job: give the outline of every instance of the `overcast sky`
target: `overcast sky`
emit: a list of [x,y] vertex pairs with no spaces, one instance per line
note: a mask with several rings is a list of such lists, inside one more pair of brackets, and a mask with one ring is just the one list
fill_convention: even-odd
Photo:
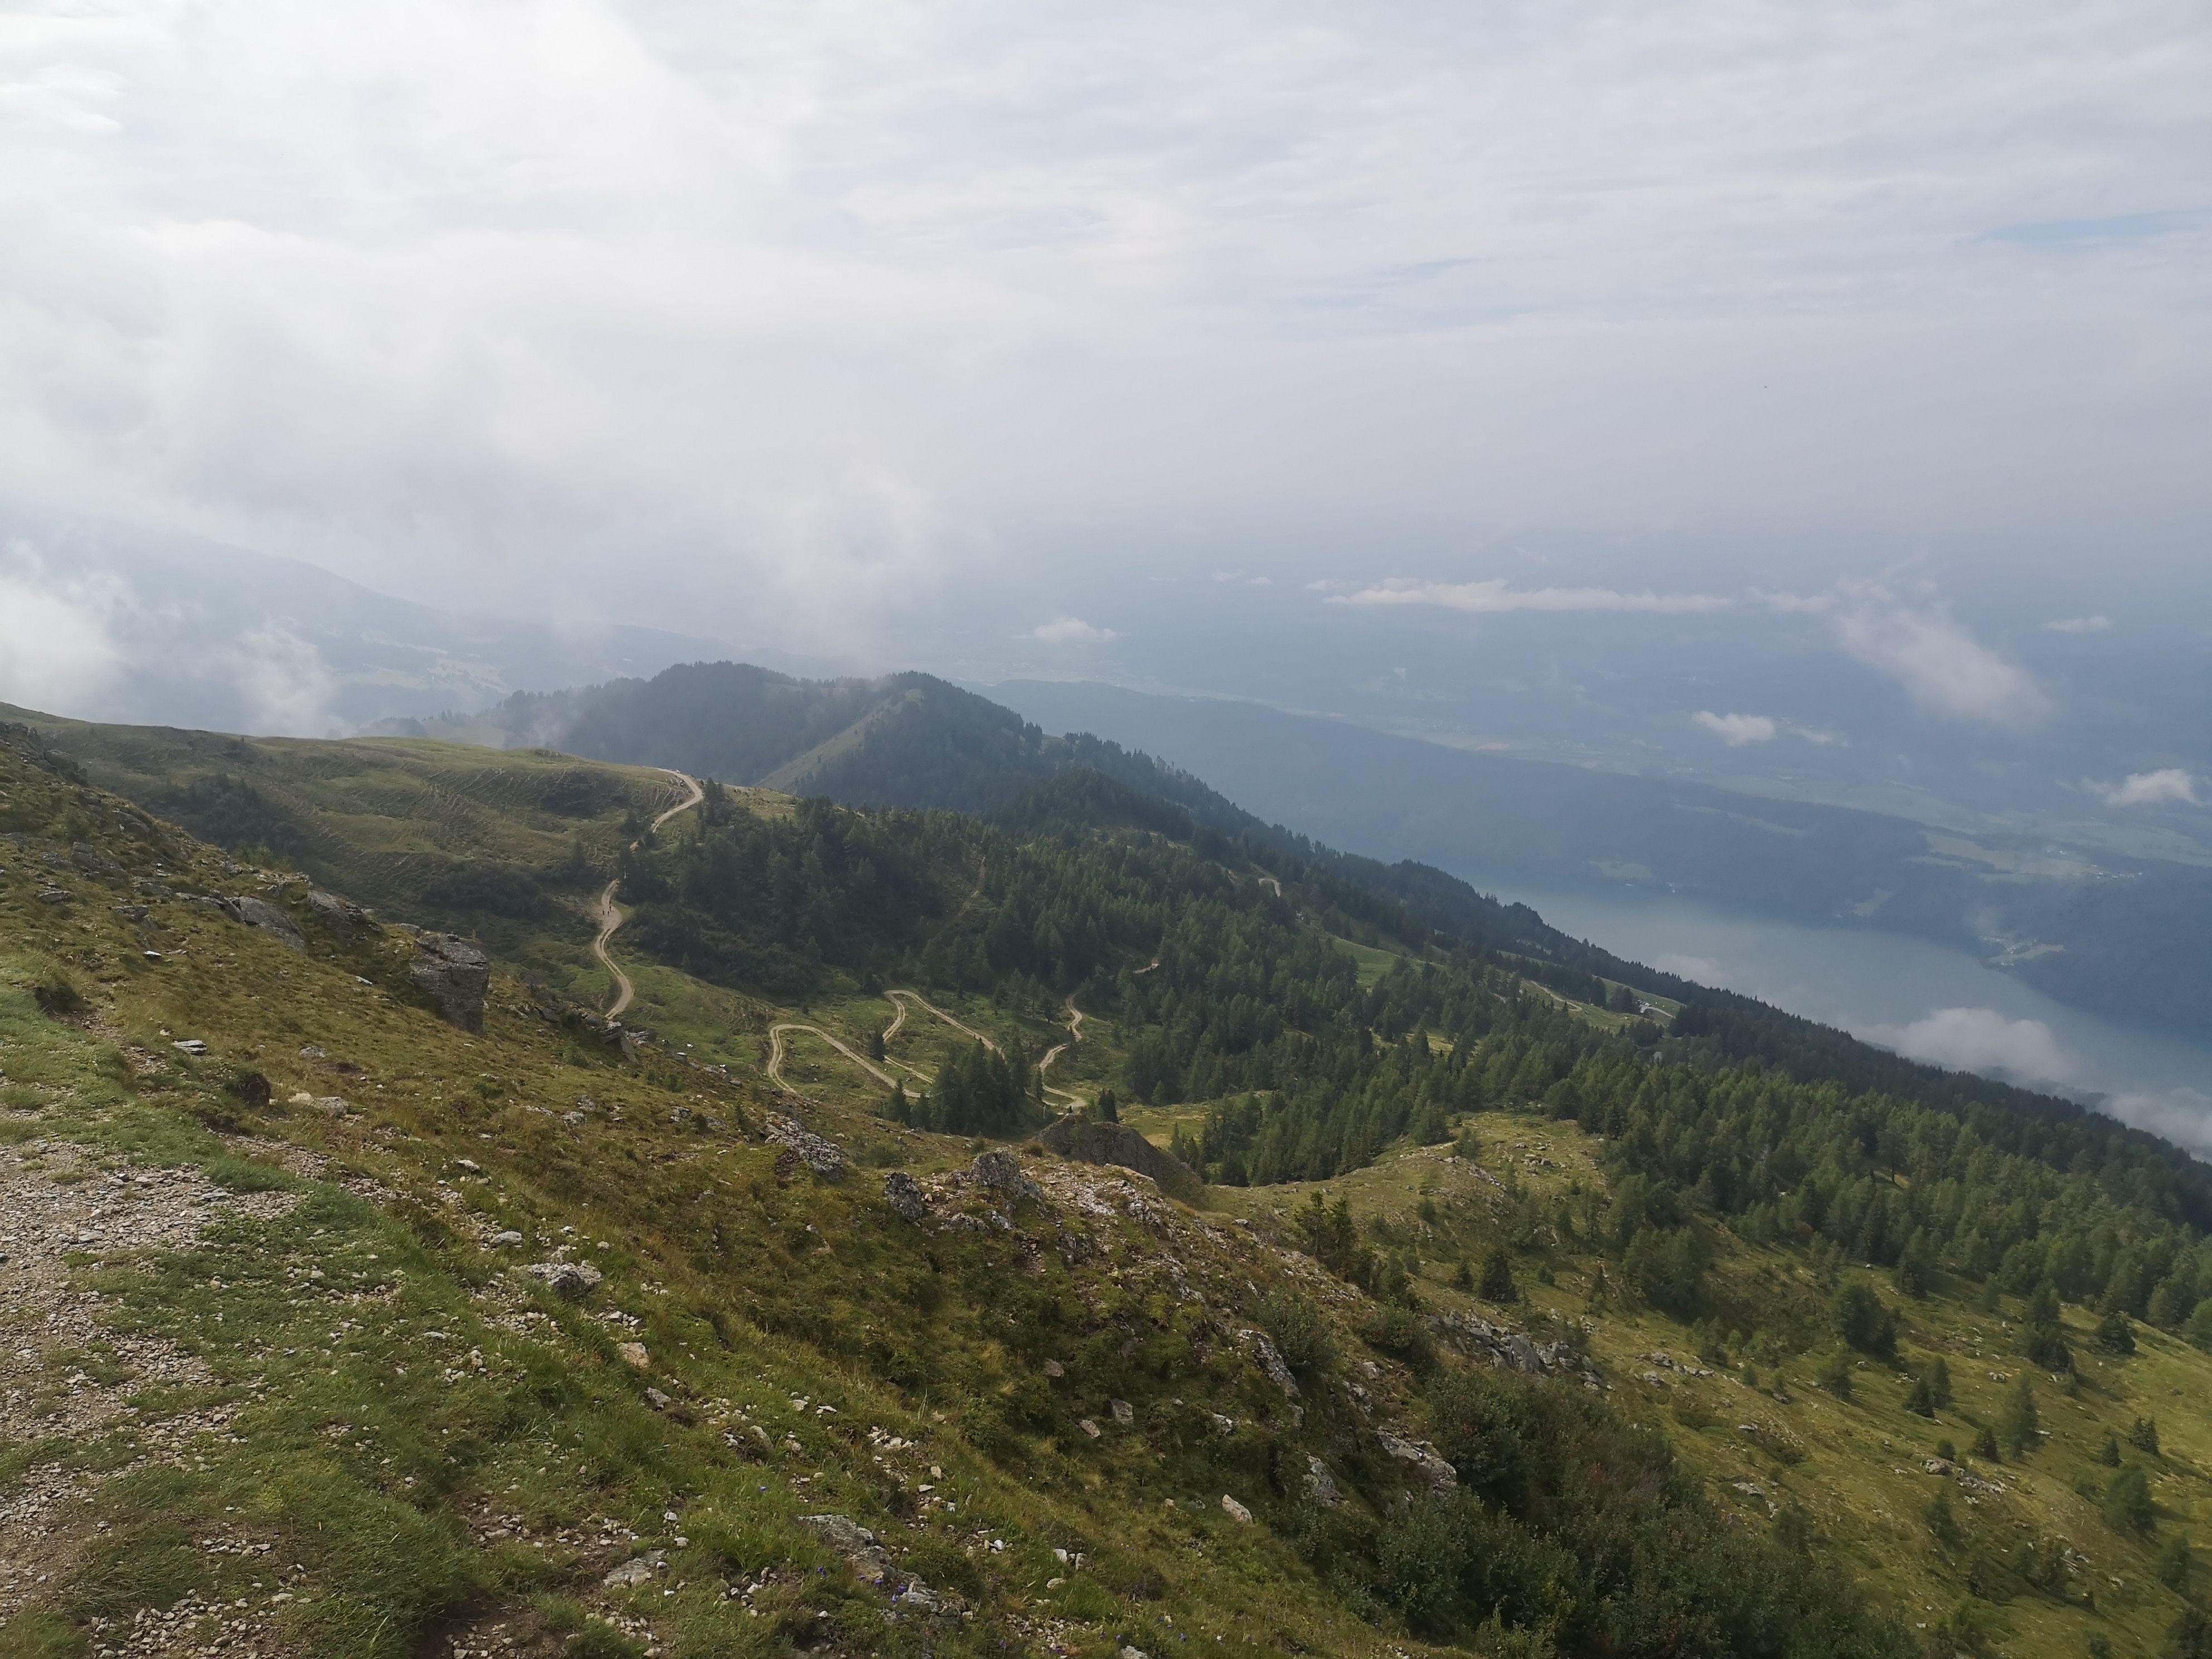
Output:
[[[1928,4],[1122,5],[380,1],[371,5],[32,1],[0,16],[0,492],[308,557],[391,592],[512,609],[597,608],[708,635],[895,653],[908,607],[1000,594],[1038,647],[1078,653],[1116,627],[1109,592],[1052,604],[1051,561],[1102,558],[1335,581],[1340,600],[1483,610],[1482,582],[1573,592],[1597,578],[1539,579],[1486,561],[1517,527],[1540,526],[1627,547],[1755,542],[1778,592],[1827,597],[1839,641],[1868,659],[1928,643],[1862,630],[1868,589],[1836,590],[1835,547],[1935,543],[2097,562],[2100,580],[2170,582],[2201,562],[2212,447],[2212,15],[2196,0]],[[1604,590],[1761,604],[1705,568],[1660,567]],[[1936,695],[2033,702],[1997,672]]]

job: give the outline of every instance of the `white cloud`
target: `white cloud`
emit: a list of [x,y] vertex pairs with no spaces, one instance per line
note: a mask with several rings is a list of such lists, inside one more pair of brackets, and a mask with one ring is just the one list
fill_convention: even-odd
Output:
[[1352,594],[1330,597],[1325,603],[1358,606],[1431,605],[1477,614],[1495,614],[1518,611],[1623,611],[1672,614],[1705,612],[1726,609],[1731,601],[1715,595],[1621,592],[1612,589],[1549,587],[1530,590],[1513,590],[1503,578],[1460,584],[1392,580]]
[[1837,643],[1852,659],[1896,678],[1917,703],[1950,718],[2008,726],[2030,725],[2048,712],[2049,700],[2029,674],[1981,644],[1940,602],[1915,608],[1878,585],[1845,584],[1838,589],[1839,602],[1829,613]]
[[234,647],[223,653],[219,678],[236,687],[251,732],[274,735],[326,736],[331,723],[329,706],[337,684],[315,647],[284,629],[262,629],[241,635]]
[[116,680],[125,666],[124,652],[111,633],[111,620],[125,597],[121,584],[111,576],[60,581],[49,575],[37,552],[20,542],[8,549],[0,572],[0,700],[48,712],[76,712]]
[[1956,1070],[1998,1074],[2031,1083],[2065,1084],[2074,1077],[2076,1068],[2046,1024],[2038,1020],[2013,1020],[1988,1007],[1942,1009],[1904,1027],[1870,1027],[1866,1035],[1910,1058]]
[[1778,734],[1779,727],[1777,721],[1770,717],[1740,714],[1717,714],[1710,711],[1700,711],[1692,717],[1697,723],[1718,736],[1730,747],[1771,741]]
[[1070,617],[1061,617],[1036,628],[1032,632],[1035,638],[1048,644],[1100,643],[1110,641],[1120,636],[1115,630],[1097,627],[1079,618]]
[[2109,618],[2101,615],[2092,615],[2081,617],[2052,620],[2043,624],[2045,630],[2063,634],[2094,634],[2109,630],[2112,625]]
[[[861,6],[850,0],[549,0],[274,8],[252,0],[25,0],[0,33],[0,491],[313,557],[380,587],[482,606],[607,592],[708,635],[767,612],[787,643],[840,643],[873,615],[894,641],[951,577],[1037,556],[1018,537],[1040,522],[1551,524],[1606,531],[1753,521],[1823,530],[1880,510],[1930,533],[2200,518],[2206,352],[2198,232],[2140,239],[2113,252],[1982,232],[2196,200],[2208,37],[2164,0],[2060,7],[1747,9],[1726,0],[1612,9],[1206,7]],[[1467,585],[1423,601],[1474,609],[1706,609],[1699,596]],[[1262,562],[1229,532],[1191,568]]]
[[2084,787],[2104,800],[2107,805],[2118,807],[2169,804],[2200,805],[2193,777],[2181,769],[2165,769],[2148,773],[2130,775],[2118,785],[2086,781]]

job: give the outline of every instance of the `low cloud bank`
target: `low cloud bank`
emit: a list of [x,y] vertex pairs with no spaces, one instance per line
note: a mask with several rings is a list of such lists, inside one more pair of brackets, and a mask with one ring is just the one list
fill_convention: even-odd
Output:
[[2021,1083],[2065,1085],[2074,1079],[2077,1067],[2044,1021],[2008,1018],[1997,1011],[1984,1007],[1954,1007],[1938,1010],[1908,1025],[1869,1027],[1865,1036],[1910,1058],[1952,1069],[1996,1075]]
[[1062,617],[1040,625],[1033,630],[1033,637],[1048,644],[1090,643],[1108,642],[1120,637],[1115,630],[1095,626],[1079,617]]
[[2167,804],[2201,805],[2191,775],[2180,769],[2166,769],[2148,773],[2130,775],[2117,785],[2085,780],[2084,787],[2110,806],[2121,807]]
[[1329,597],[1327,604],[1357,606],[1431,605],[1476,614],[1501,614],[1519,611],[1604,611],[1679,614],[1707,612],[1728,609],[1732,602],[1723,596],[1689,593],[1626,592],[1603,588],[1511,589],[1505,579],[1455,584],[1395,579],[1349,594]]

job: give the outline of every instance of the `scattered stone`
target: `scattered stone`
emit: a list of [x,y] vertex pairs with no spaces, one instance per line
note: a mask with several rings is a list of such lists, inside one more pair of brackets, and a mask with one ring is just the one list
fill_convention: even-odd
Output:
[[648,1407],[657,1412],[666,1412],[673,1402],[672,1397],[658,1388],[649,1387],[644,1390],[642,1397]]
[[1233,1418],[1217,1413],[1209,1413],[1209,1419],[1212,1426],[1218,1434],[1226,1437],[1233,1435],[1237,1425]]
[[348,1102],[341,1097],[331,1096],[318,1098],[314,1103],[318,1109],[325,1115],[334,1118],[341,1118],[348,1115],[351,1109]]
[[573,1301],[580,1300],[603,1282],[604,1274],[591,1264],[561,1261],[549,1261],[531,1266],[526,1270],[531,1276],[541,1279],[563,1298]]
[[1125,1400],[1115,1399],[1109,1401],[1111,1413],[1117,1425],[1125,1427],[1133,1425],[1134,1412],[1133,1405]]
[[523,1233],[514,1230],[504,1230],[492,1234],[487,1242],[490,1248],[506,1248],[521,1244],[524,1241]]
[[415,937],[418,954],[408,970],[412,983],[438,1001],[445,1018],[457,1027],[479,1036],[483,1030],[484,1000],[489,978],[489,957],[481,948],[456,936],[424,931]]
[[1079,1420],[1079,1426],[1087,1437],[1095,1439],[1101,1437],[1102,1431],[1094,1420],[1086,1418]]
[[641,1371],[650,1370],[652,1363],[648,1351],[641,1344],[635,1341],[627,1341],[617,1345],[616,1353],[624,1363]]
[[927,1206],[921,1187],[911,1176],[902,1171],[892,1171],[885,1178],[883,1188],[886,1202],[896,1215],[909,1223],[919,1224],[927,1213]]
[[799,1516],[800,1524],[811,1530],[847,1561],[859,1576],[872,1583],[878,1583],[893,1572],[892,1559],[876,1534],[842,1514],[820,1514]]
[[602,1584],[610,1589],[632,1588],[649,1583],[665,1565],[665,1550],[654,1550],[644,1553],[618,1565],[605,1576]]
[[1064,1366],[1056,1359],[1048,1358],[1043,1362],[1042,1369],[1047,1376],[1056,1379],[1063,1377],[1065,1374]]
[[204,1041],[198,1039],[173,1040],[172,1047],[192,1057],[204,1057],[209,1051]]
[[1251,1525],[1254,1518],[1250,1510],[1230,1495],[1224,1493],[1220,1499],[1221,1507],[1232,1521],[1241,1525]]

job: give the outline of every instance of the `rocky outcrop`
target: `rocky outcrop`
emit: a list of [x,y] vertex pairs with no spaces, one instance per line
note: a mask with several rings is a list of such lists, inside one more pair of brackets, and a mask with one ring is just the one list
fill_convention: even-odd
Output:
[[1309,1455],[1308,1470],[1303,1480],[1310,1499],[1322,1508],[1332,1510],[1340,1508],[1345,1501],[1342,1492],[1328,1465],[1318,1456]]
[[1386,1431],[1378,1431],[1376,1439],[1385,1455],[1405,1465],[1438,1496],[1448,1496],[1457,1486],[1456,1470],[1427,1442],[1413,1443]]
[[1433,1340],[1455,1354],[1498,1368],[1531,1376],[1572,1378],[1596,1391],[1604,1388],[1602,1374],[1589,1357],[1562,1342],[1537,1343],[1523,1333],[1493,1325],[1476,1316],[1444,1312],[1423,1321]]
[[307,899],[309,908],[341,945],[350,945],[357,931],[375,932],[376,925],[370,913],[364,908],[323,890],[310,890]]
[[783,1146],[822,1179],[833,1182],[842,1179],[849,1166],[844,1153],[832,1143],[805,1128],[794,1120],[781,1115],[769,1115],[763,1127],[766,1139]]
[[1011,1205],[1042,1200],[1042,1189],[1024,1171],[1018,1158],[1012,1152],[995,1148],[978,1155],[974,1160],[969,1173],[970,1180],[999,1195]]
[[884,1190],[885,1200],[895,1214],[908,1223],[920,1224],[927,1213],[927,1200],[921,1186],[912,1176],[902,1171],[894,1171],[885,1176]]
[[1073,1161],[1129,1169],[1147,1176],[1168,1194],[1190,1200],[1202,1193],[1203,1182],[1188,1166],[1128,1127],[1116,1123],[1095,1123],[1076,1116],[1064,1116],[1048,1127],[1039,1138],[1047,1149]]
[[455,936],[424,931],[415,935],[418,954],[408,970],[412,982],[438,1002],[446,1019],[460,1029],[479,1036],[483,1033],[485,998],[489,981],[490,959],[479,946]]

